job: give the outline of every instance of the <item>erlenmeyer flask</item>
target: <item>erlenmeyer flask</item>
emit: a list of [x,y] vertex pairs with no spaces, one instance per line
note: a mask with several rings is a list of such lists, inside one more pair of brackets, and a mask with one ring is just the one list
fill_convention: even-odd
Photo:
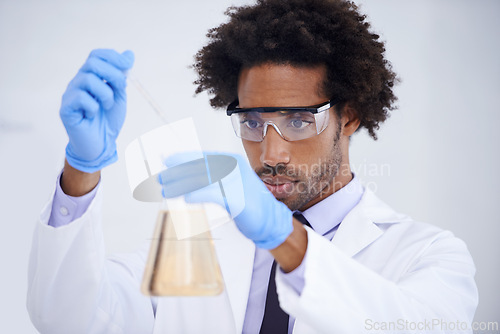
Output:
[[148,258],[141,288],[143,294],[156,296],[207,296],[220,294],[223,290],[223,281],[205,211],[202,204],[186,204],[183,199],[177,199],[175,203],[168,208],[169,204],[165,202],[159,212]]

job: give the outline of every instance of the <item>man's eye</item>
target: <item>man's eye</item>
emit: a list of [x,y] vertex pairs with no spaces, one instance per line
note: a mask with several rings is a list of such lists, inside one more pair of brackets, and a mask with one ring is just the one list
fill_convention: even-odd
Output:
[[306,127],[313,122],[309,121],[308,121],[300,119],[294,119],[290,121],[290,126],[295,129],[302,129]]
[[258,128],[260,124],[255,120],[246,120],[241,123],[244,123],[248,128],[253,129]]

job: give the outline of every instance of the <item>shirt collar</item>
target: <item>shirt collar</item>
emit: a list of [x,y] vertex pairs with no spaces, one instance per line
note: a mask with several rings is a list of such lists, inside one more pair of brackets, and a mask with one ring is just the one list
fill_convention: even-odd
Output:
[[315,231],[322,235],[326,234],[338,225],[339,225],[344,218],[359,202],[364,192],[364,189],[358,178],[353,172],[353,178],[348,184],[331,195],[302,212],[298,211],[299,210],[293,212],[302,213]]

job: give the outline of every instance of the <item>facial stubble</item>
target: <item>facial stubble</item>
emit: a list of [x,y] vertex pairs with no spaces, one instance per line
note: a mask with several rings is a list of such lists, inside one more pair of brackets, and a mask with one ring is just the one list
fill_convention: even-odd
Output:
[[328,156],[319,159],[319,161],[310,165],[302,166],[292,166],[280,164],[274,167],[266,166],[255,172],[262,178],[268,175],[281,175],[296,180],[292,193],[288,196],[278,200],[284,203],[291,211],[303,209],[307,204],[323,194],[329,193],[334,185],[334,179],[340,169],[343,157],[340,145],[340,137],[341,127],[337,127],[333,147]]

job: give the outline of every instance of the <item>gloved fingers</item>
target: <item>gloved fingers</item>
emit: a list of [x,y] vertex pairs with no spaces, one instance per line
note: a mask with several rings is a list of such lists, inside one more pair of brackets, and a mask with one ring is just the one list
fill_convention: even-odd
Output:
[[208,180],[208,175],[207,168],[205,163],[205,159],[201,158],[202,159],[198,159],[182,163],[183,164],[174,165],[170,164],[170,167],[163,171],[159,173],[158,178],[159,184],[165,185],[176,180],[183,179],[187,179],[192,177],[196,177],[200,176]]
[[82,72],[77,75],[73,81],[72,85],[76,86],[81,89],[86,91],[92,96],[99,101],[103,109],[107,110],[112,108],[114,103],[114,94],[112,89],[98,77],[93,73],[84,73]]
[[132,51],[128,50],[120,54],[120,53],[114,50],[110,49],[95,49],[89,54],[89,59],[93,57],[98,58],[110,64],[121,71],[125,71],[131,69],[133,65],[134,61],[134,55]]
[[214,183],[203,188],[193,191],[189,193],[185,194],[184,198],[187,203],[214,203],[219,205],[226,209],[229,213],[229,211],[226,200],[223,196],[220,187],[219,183]]
[[72,90],[64,94],[62,106],[60,110],[60,116],[65,126],[72,126],[76,125],[81,122],[83,118],[93,119],[99,111],[99,105],[97,101],[87,92],[82,90]]
[[210,173],[211,178],[219,179],[222,173],[231,169],[234,168],[236,162],[245,165],[250,168],[247,162],[241,155],[223,152],[207,151],[199,152],[201,151],[188,151],[186,152],[181,152],[173,154],[164,159],[164,165],[169,168],[175,166],[187,163],[188,162],[197,161],[198,165],[195,167],[193,164],[192,168],[199,168],[200,172],[206,169],[206,173]]
[[[174,154],[164,159],[164,163],[168,168],[159,174],[158,179],[159,183],[165,185],[173,180],[184,179],[197,176],[202,175],[204,180],[207,179],[209,183],[220,181],[228,175],[233,173],[237,170],[239,176],[241,166],[248,182],[260,181],[260,180],[244,158],[236,154],[232,154],[216,152],[183,152]],[[205,157],[200,159],[200,153]]]
[[189,161],[181,164],[173,166],[159,173],[158,178],[159,183],[162,185],[163,191],[163,196],[169,198],[176,197],[207,186],[210,182],[209,176],[206,168],[205,159],[201,158],[196,160]]
[[93,73],[99,78],[105,81],[115,90],[124,90],[126,86],[126,77],[123,72],[104,60],[94,57],[89,57],[89,58],[79,71],[84,72]]
[[164,165],[168,168],[169,168],[200,159],[204,158],[204,152],[196,151],[186,151],[188,152],[183,152],[175,153],[167,157],[163,160]]
[[246,158],[241,155],[236,153],[232,153],[216,151],[205,151],[203,152],[205,156],[205,157],[210,156],[219,156],[219,155],[232,157],[236,160],[238,165],[241,170],[250,171],[254,172],[253,171]]
[[193,177],[175,180],[162,184],[162,193],[163,197],[168,198],[172,198],[187,194],[194,191],[209,185],[208,179],[202,175],[197,175]]

